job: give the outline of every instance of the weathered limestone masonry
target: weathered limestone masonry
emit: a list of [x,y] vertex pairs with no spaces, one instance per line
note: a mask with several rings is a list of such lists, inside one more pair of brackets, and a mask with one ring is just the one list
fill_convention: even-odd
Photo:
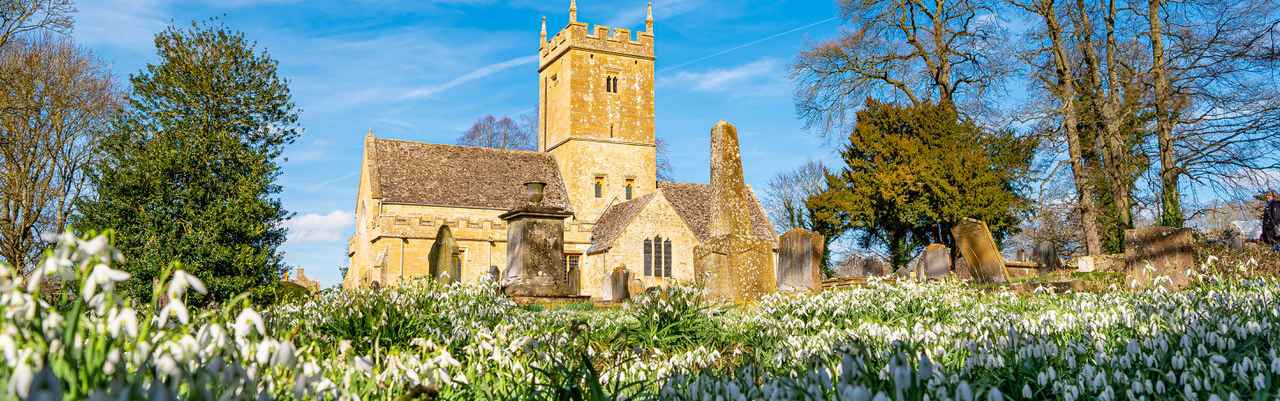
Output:
[[772,243],[753,236],[749,212],[748,194],[744,181],[739,144],[736,128],[727,122],[721,121],[712,129],[711,148],[711,182],[712,200],[708,206],[711,210],[711,239],[695,249],[695,272],[704,283],[710,297],[724,301],[743,302],[755,301],[778,290],[772,257]]
[[457,245],[452,235],[451,230],[448,225],[442,225],[437,232],[436,239],[429,253],[429,262],[430,274],[437,282],[449,283],[461,280],[461,263]]
[[563,221],[573,215],[562,208],[542,204],[542,187],[546,183],[533,182],[526,184],[530,187],[531,201],[502,215],[502,219],[508,222],[508,259],[506,276],[502,283],[508,295],[519,297],[565,297],[578,295],[572,289],[564,262],[564,234]]
[[[1187,228],[1178,229],[1166,227],[1150,227],[1138,229],[1125,230],[1125,260],[1127,267],[1127,280],[1141,286],[1156,284],[1163,284],[1177,288],[1186,286],[1190,280],[1187,274],[1188,269],[1195,268],[1196,258],[1194,247],[1194,232]],[[1157,282],[1157,279],[1167,278],[1169,282]]]
[[968,219],[952,228],[952,233],[959,251],[971,269],[972,276],[975,281],[983,283],[1008,283],[1009,274],[1001,252],[997,246],[985,222],[971,219]]
[[[540,95],[539,150],[552,154],[560,166],[578,221],[594,222],[609,205],[630,199],[624,196],[627,185],[632,187],[632,199],[656,191],[656,149],[654,127],[654,46],[652,7],[644,30],[634,35],[624,27],[613,30],[600,24],[589,30],[588,24],[577,20],[576,9],[571,9],[569,25],[548,40],[544,18],[540,49],[539,80]],[[594,190],[598,182],[603,189],[599,194]]]
[[825,244],[824,237],[816,232],[795,228],[783,234],[780,241],[777,273],[779,290],[799,290],[820,291],[822,287],[821,263]]

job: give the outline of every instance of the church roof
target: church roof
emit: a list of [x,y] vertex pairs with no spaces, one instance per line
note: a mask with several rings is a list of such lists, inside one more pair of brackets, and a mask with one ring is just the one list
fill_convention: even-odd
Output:
[[[712,198],[710,186],[705,184],[679,183],[659,183],[659,188],[675,210],[701,241],[706,241],[710,238]],[[772,225],[759,201],[755,196],[754,191],[748,190],[750,207],[750,218],[755,236],[759,238],[771,241],[777,241]]]
[[[711,201],[712,197],[710,187],[704,184],[676,183],[664,183],[658,184],[658,190],[699,240],[704,242],[710,239]],[[633,200],[613,205],[606,210],[596,222],[592,232],[592,244],[586,253],[591,254],[608,250],[631,222],[650,202],[656,193],[651,193]],[[770,241],[777,241],[772,225],[755,195],[750,191],[750,216],[755,236]]]
[[585,252],[592,254],[607,250],[631,222],[652,200],[656,193],[650,193],[628,201],[611,206],[598,218],[592,230],[592,246]]
[[390,203],[506,210],[516,206],[525,199],[524,182],[541,181],[546,183],[543,205],[571,210],[567,193],[555,161],[549,154],[534,152],[435,144],[375,138],[371,146],[373,192],[385,202]]

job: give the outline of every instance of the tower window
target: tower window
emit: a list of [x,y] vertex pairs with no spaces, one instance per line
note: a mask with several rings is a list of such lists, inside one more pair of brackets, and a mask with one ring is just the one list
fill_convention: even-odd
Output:
[[594,194],[596,198],[603,198],[604,176],[596,176],[594,180]]
[[633,197],[634,179],[630,178],[626,180],[625,191],[625,198],[630,201]]
[[619,87],[619,78],[614,76],[608,76],[606,79],[606,91],[609,93],[618,93]]

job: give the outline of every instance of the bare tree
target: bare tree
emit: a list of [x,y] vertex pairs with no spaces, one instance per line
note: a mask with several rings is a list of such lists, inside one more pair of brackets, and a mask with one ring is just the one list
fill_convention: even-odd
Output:
[[520,124],[509,117],[497,118],[491,115],[479,119],[465,132],[457,140],[458,145],[472,146],[511,150],[536,150],[535,133],[536,128],[526,122],[531,120],[536,122],[536,117],[531,119],[525,118],[526,124]]
[[825,190],[827,168],[819,161],[810,161],[795,169],[778,173],[770,180],[764,194],[764,206],[778,231],[783,232],[796,228],[812,229],[812,223],[806,203],[809,198]]
[[31,32],[46,31],[65,33],[72,28],[73,22],[72,15],[75,11],[72,0],[0,0],[0,48],[17,35]]
[[797,82],[796,100],[798,113],[809,128],[817,128],[825,135],[844,128],[867,97],[906,100],[913,104],[935,102],[950,106],[965,102],[966,115],[984,109],[984,99],[991,90],[1000,86],[1010,71],[1005,31],[998,23],[996,0],[839,0],[840,10],[853,26],[836,39],[822,43],[800,54],[793,70],[793,77]]
[[1280,3],[1274,0],[1227,1],[1223,0],[1190,0],[1178,2],[1147,0],[1145,10],[1135,7],[1137,12],[1145,12],[1147,25],[1144,34],[1150,42],[1151,60],[1150,80],[1152,85],[1160,185],[1160,225],[1181,226],[1185,218],[1180,187],[1182,177],[1218,190],[1227,179],[1254,171],[1280,169],[1280,89],[1276,82],[1276,40],[1280,33]]
[[660,138],[655,138],[656,156],[656,173],[657,181],[662,182],[674,182],[674,173],[670,158],[670,149],[667,142]]
[[1045,43],[1040,47],[1032,50],[1028,60],[1034,65],[1048,66],[1035,75],[1057,100],[1062,133],[1068,145],[1068,153],[1077,193],[1076,203],[1080,213],[1080,220],[1086,249],[1089,255],[1101,254],[1101,242],[1097,225],[1097,213],[1094,203],[1094,192],[1084,160],[1084,146],[1081,142],[1077,97],[1074,63],[1070,53],[1066,29],[1060,19],[1061,8],[1056,0],[1029,0],[1013,4],[1041,18],[1044,25],[1041,37]]
[[30,40],[17,38],[0,50],[0,76],[12,77],[13,84],[0,92],[4,104],[14,105],[10,112],[0,115],[0,216],[0,255],[11,265],[21,268],[29,267],[33,256],[44,246],[39,233],[62,231],[73,208],[73,202],[85,189],[85,167],[94,160],[99,139],[107,130],[120,104],[107,69],[89,53],[73,45],[70,41],[47,36]]

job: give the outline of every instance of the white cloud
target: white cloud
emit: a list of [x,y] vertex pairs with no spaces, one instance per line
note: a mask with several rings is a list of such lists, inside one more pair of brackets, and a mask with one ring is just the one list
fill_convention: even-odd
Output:
[[533,55],[516,58],[478,68],[473,71],[436,85],[426,86],[412,89],[408,91],[401,96],[401,100],[416,99],[422,99],[429,98],[439,93],[470,82],[485,78],[512,68],[537,62],[539,55]]
[[744,87],[758,89],[763,85],[768,86],[776,83],[785,77],[781,69],[782,63],[776,58],[765,58],[750,63],[734,67],[709,70],[701,72],[682,72],[674,76],[673,81],[697,91],[708,92],[717,92]]
[[297,216],[287,221],[284,226],[288,229],[288,242],[298,244],[312,242],[338,242],[342,240],[343,231],[354,225],[352,214],[342,210],[336,210],[327,214],[319,214],[313,213]]

